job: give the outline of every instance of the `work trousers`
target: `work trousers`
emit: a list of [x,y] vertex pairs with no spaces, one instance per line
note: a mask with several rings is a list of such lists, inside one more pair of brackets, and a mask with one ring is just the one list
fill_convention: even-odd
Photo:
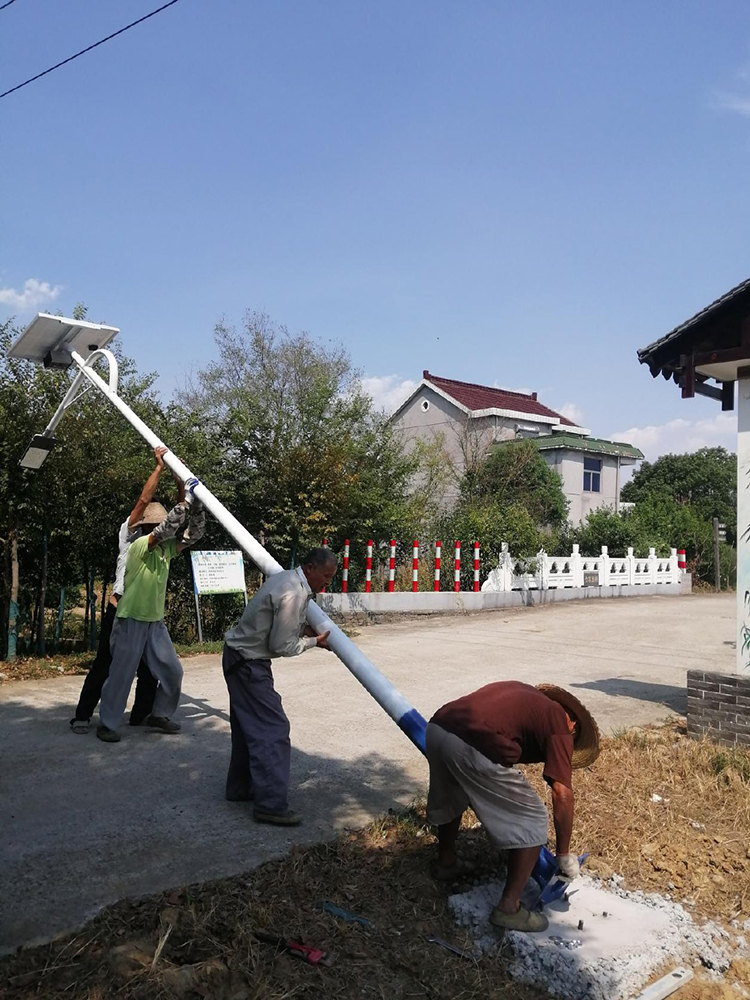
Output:
[[163,620],[150,622],[127,618],[116,618],[111,633],[110,646],[112,657],[108,679],[103,687],[100,706],[100,718],[103,725],[114,730],[119,726],[138,665],[142,658],[158,683],[152,711],[153,716],[171,718],[179,703],[183,673],[183,669],[175,651]]
[[[101,697],[102,689],[108,677],[111,663],[110,638],[116,613],[116,606],[108,602],[103,619],[96,657],[84,681],[74,717],[79,720],[90,720]],[[130,723],[137,726],[151,713],[157,686],[157,680],[148,669],[145,663],[142,659],[137,668],[137,680],[134,703],[130,716]]]
[[290,724],[282,706],[281,698],[274,686],[270,659],[244,659],[240,653],[225,644],[222,663],[230,701],[231,757],[226,786],[227,798],[253,798],[257,809],[274,813],[285,813],[288,809],[288,792],[290,773]]

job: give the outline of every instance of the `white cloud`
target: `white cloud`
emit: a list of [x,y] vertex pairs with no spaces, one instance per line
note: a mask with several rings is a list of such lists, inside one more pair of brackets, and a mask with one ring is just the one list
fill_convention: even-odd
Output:
[[734,112],[750,118],[750,95],[746,95],[734,94],[726,92],[717,92],[714,97],[716,106],[720,109]]
[[711,99],[711,105],[716,109],[736,113],[746,117],[750,117],[750,61],[747,61],[732,72],[734,79],[731,89],[714,90]]
[[12,288],[0,288],[0,304],[9,305],[13,310],[25,311],[38,309],[43,304],[54,301],[62,290],[63,286],[51,286],[48,282],[30,278],[25,281],[22,292]]
[[631,428],[613,433],[612,439],[630,443],[641,449],[648,460],[652,461],[664,454],[692,452],[706,446],[723,446],[732,451],[736,451],[737,441],[737,413],[718,413],[716,416],[699,420],[691,420],[678,418],[662,424]]
[[584,412],[576,403],[568,402],[556,409],[559,413],[580,427],[585,427],[585,417]]
[[362,379],[362,386],[366,394],[372,398],[377,409],[383,409],[389,412],[395,411],[418,386],[419,382],[409,379],[402,379],[397,375],[387,375],[385,376],[367,376]]

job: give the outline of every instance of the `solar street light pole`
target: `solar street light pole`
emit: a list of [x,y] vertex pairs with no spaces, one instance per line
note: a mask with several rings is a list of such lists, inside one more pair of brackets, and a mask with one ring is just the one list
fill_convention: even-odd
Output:
[[[420,750],[424,752],[426,722],[412,705],[313,600],[308,603],[307,620],[317,635],[329,631],[328,645],[350,671]],[[117,361],[107,349],[98,349],[85,360],[78,351],[65,344],[61,349],[67,351],[79,370],[66,396],[44,432],[51,436],[65,411],[77,394],[84,379],[97,388],[120,412],[152,448],[163,447],[164,443],[131,409],[117,393]],[[249,556],[262,573],[267,576],[283,571],[283,567],[273,558],[201,481],[191,491]],[[164,463],[184,482],[198,477],[172,452],[168,450],[163,458]],[[91,366],[91,362],[101,356],[111,365],[109,386]]]

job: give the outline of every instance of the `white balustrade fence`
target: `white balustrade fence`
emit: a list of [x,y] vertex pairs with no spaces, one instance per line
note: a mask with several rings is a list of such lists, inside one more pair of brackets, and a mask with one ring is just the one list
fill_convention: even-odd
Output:
[[576,543],[570,556],[550,556],[543,549],[531,560],[512,558],[507,545],[503,543],[498,566],[492,570],[482,586],[482,591],[506,592],[516,590],[577,588],[589,586],[597,587],[669,584],[680,583],[683,571],[679,568],[676,548],[671,548],[669,558],[657,557],[654,547],[650,549],[648,557],[634,557],[633,548],[628,548],[627,556],[609,556],[607,547],[603,545],[600,556],[582,556]]

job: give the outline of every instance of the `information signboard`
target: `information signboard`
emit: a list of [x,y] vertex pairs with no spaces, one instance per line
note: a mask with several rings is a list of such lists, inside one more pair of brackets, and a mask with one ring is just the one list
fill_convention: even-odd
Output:
[[191,558],[195,593],[199,595],[231,593],[245,593],[244,565],[242,552],[238,550],[221,551],[191,550]]
[[243,553],[239,550],[222,550],[218,551],[198,550],[191,550],[191,559],[193,575],[198,635],[199,642],[203,642],[199,595],[242,593],[246,604],[247,596],[244,571]]

